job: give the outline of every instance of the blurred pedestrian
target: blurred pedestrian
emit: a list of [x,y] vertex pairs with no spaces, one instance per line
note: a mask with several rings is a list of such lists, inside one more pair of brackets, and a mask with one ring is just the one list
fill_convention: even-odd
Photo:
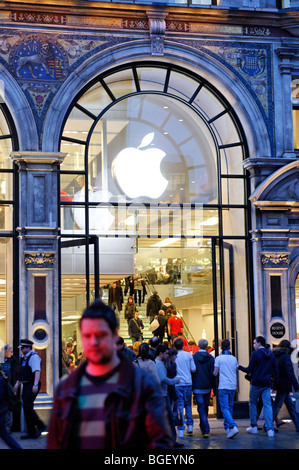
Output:
[[8,409],[8,390],[7,379],[5,375],[1,369],[0,372],[0,428],[0,437],[6,444],[10,449],[23,449],[19,444],[14,438],[7,430],[6,422],[6,418]]
[[[180,380],[176,387],[177,400],[179,413],[183,416],[183,424],[178,425],[178,437],[184,437],[184,433],[185,425],[187,425],[187,433],[192,435],[193,431],[192,402],[192,374],[196,369],[192,354],[183,350],[184,343],[182,339],[178,338],[172,343],[178,351],[176,362],[177,372],[177,376]],[[185,409],[186,417],[184,417],[184,411]]]
[[136,304],[135,304],[133,296],[129,296],[127,302],[126,306],[125,304],[125,309],[124,313],[125,319],[126,319],[128,324],[131,319],[134,318],[134,314],[136,310]]
[[118,339],[118,322],[115,312],[101,300],[97,300],[84,311],[80,321],[80,327],[82,343],[87,360],[65,379],[59,383],[55,393],[54,403],[50,421],[47,445],[48,449],[93,449],[124,450],[167,449],[171,447],[171,440],[169,435],[165,412],[164,404],[161,398],[161,391],[153,377],[119,354],[115,346]]
[[146,317],[148,318],[151,324],[156,315],[157,316],[162,306],[162,302],[159,296],[157,291],[154,291],[152,295],[148,298],[147,304]]
[[260,396],[262,397],[265,421],[265,428],[269,438],[274,436],[273,414],[271,398],[271,389],[272,383],[275,383],[278,373],[278,369],[276,363],[275,358],[270,349],[265,347],[266,343],[265,338],[261,336],[257,336],[253,342],[254,351],[252,353],[248,367],[239,366],[239,370],[251,375],[251,379],[249,399],[250,417],[250,426],[246,431],[251,434],[258,434],[257,421],[257,404]]
[[293,403],[290,394],[293,387],[295,392],[298,392],[299,386],[297,379],[294,373],[294,368],[291,359],[291,355],[294,350],[291,346],[291,343],[287,340],[283,340],[274,348],[273,353],[277,363],[278,369],[278,379],[276,383],[276,395],[273,407],[273,420],[276,421],[276,426],[279,427],[280,423],[277,419],[280,409],[284,403],[294,424],[297,432],[299,432],[299,416]]
[[193,375],[193,392],[197,406],[200,423],[200,429],[203,437],[205,438],[209,437],[210,431],[210,427],[208,419],[208,409],[210,400],[211,392],[214,388],[215,384],[215,378],[213,374],[214,368],[214,359],[207,351],[208,341],[204,338],[198,341],[199,350],[193,354],[193,358],[196,369]]
[[184,446],[176,441],[176,431],[173,413],[172,412],[168,390],[168,385],[176,385],[180,380],[178,377],[170,378],[167,375],[166,362],[169,354],[168,347],[164,345],[158,344],[156,351],[156,360],[157,370],[162,391],[162,396],[164,399],[167,412],[168,420],[172,433],[173,447],[182,447]]
[[[14,387],[17,379],[17,375],[19,368],[18,361],[13,354],[13,347],[9,344],[4,345],[4,361],[1,365],[1,368],[11,386]],[[11,431],[13,427],[13,410],[8,409],[6,416],[6,421],[7,431]]]
[[139,317],[139,313],[137,309],[134,313],[134,317],[130,319],[128,326],[128,332],[131,338],[133,346],[135,342],[142,342],[143,336],[143,332],[144,326],[142,321]]
[[230,342],[227,338],[222,341],[221,347],[222,351],[220,355],[216,357],[214,367],[214,377],[219,375],[218,394],[218,398],[224,421],[224,428],[228,439],[229,438],[233,438],[239,431],[237,426],[233,418],[233,406],[237,383],[238,360],[232,354],[230,350]]
[[154,376],[158,383],[159,383],[159,379],[156,362],[149,358],[149,344],[144,342],[140,344],[139,349],[139,353],[137,359],[132,363],[135,365],[142,368]]
[[126,346],[126,345],[123,338],[119,336],[116,342],[116,348],[121,355],[127,357],[127,359],[131,360],[132,361],[136,360],[136,356],[137,357],[134,351]]
[[167,328],[167,317],[166,319],[165,314],[164,310],[160,309],[156,318],[157,318],[159,325],[157,329],[152,332],[154,336],[158,336],[160,340],[161,345],[162,344]]
[[181,332],[184,333],[184,327],[182,319],[178,314],[177,310],[172,310],[171,312],[171,316],[168,320],[168,335],[170,339],[171,343],[177,336],[179,331],[183,331]]

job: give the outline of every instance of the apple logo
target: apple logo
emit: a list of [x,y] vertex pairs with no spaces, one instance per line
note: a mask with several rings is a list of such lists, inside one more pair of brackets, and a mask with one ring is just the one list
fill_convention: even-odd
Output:
[[128,197],[132,199],[143,196],[155,199],[161,196],[167,187],[168,182],[161,173],[160,164],[166,153],[160,149],[152,147],[145,149],[144,148],[149,146],[153,140],[155,132],[151,132],[144,137],[137,148],[132,147],[128,147],[120,151],[113,162],[112,169],[113,174],[122,190]]

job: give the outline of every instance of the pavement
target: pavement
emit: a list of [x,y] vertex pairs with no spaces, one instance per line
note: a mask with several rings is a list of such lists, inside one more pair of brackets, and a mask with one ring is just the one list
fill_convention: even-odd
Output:
[[[252,435],[247,433],[246,429],[249,425],[249,419],[240,419],[235,421],[240,432],[231,439],[227,438],[224,432],[223,423],[222,419],[210,418],[209,421],[211,430],[209,438],[203,438],[199,428],[199,420],[194,418],[194,426],[193,435],[185,435],[184,438],[178,439],[178,442],[185,444],[183,448],[178,450],[178,452],[183,451],[195,450],[193,451],[213,449],[219,450],[299,450],[299,432],[296,432],[294,425],[290,420],[285,420],[285,424],[281,426],[272,438],[268,437],[267,433],[262,430],[263,424],[262,420],[259,421],[259,431],[257,435]],[[43,435],[36,439],[32,439],[20,440],[21,433],[15,432],[13,435],[23,448],[38,451],[46,449],[46,435]],[[5,443],[0,438],[0,449],[8,449]]]

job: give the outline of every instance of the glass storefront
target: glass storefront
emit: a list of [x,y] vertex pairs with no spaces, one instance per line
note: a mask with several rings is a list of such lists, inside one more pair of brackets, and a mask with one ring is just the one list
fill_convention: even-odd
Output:
[[[235,353],[240,342],[248,341],[248,247],[247,180],[241,163],[246,156],[246,143],[233,110],[217,90],[202,78],[179,67],[152,62],[141,62],[109,70],[86,86],[69,109],[61,135],[60,151],[68,154],[60,168],[61,232],[61,299],[62,339],[69,341],[77,337],[78,327],[77,323],[86,304],[99,294],[107,301],[107,285],[136,273],[146,279],[145,304],[151,292],[156,288],[162,300],[169,296],[183,317],[190,339],[197,341],[205,335],[211,344],[216,339],[216,344],[224,337],[231,338]],[[105,241],[114,241],[112,249]]]
[[[13,209],[14,204],[13,197],[13,189],[14,173],[12,161],[9,155],[16,145],[16,138],[6,106],[0,103],[0,350],[3,355],[3,345],[9,342],[12,344],[13,336],[13,263]],[[2,363],[2,356],[0,360]]]

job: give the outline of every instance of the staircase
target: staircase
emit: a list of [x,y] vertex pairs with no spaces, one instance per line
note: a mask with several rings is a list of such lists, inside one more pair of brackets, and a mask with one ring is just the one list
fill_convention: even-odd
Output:
[[[149,330],[149,318],[146,317],[147,297],[146,295],[145,300],[145,302],[141,303],[141,306],[136,305],[139,312],[139,319],[141,319],[143,323],[144,327],[143,332],[143,339],[146,343],[153,335]],[[128,334],[128,326],[127,321],[124,317],[124,310],[123,308],[123,310],[120,315],[120,317],[119,336],[123,337],[124,340],[127,345],[132,345],[132,341]],[[124,308],[126,304],[128,299],[128,296],[124,297]]]

